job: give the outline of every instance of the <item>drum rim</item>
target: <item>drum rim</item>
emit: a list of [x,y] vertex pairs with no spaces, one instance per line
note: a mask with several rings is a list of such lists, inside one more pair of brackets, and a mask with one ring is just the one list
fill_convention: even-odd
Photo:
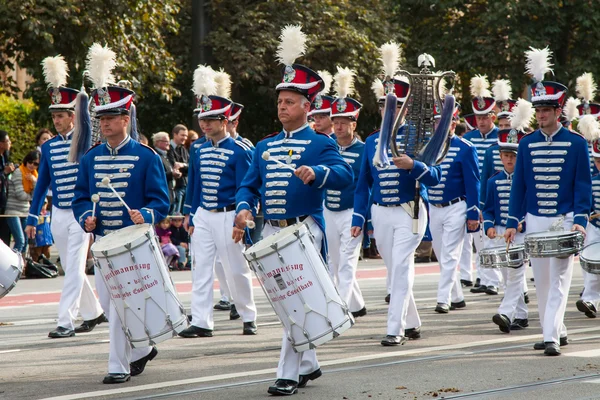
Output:
[[600,245],[600,240],[595,242],[594,242],[587,245],[582,248],[579,255],[580,263],[592,264],[596,264],[596,263],[600,264],[600,259],[598,260],[593,260],[585,257],[584,254],[585,250],[589,247],[597,245]]
[[[526,234],[524,240],[538,239],[548,239],[567,238],[576,237],[582,235],[582,233],[578,231],[544,231],[540,232],[534,232]],[[547,235],[550,233],[558,233],[555,235]]]
[[[498,254],[507,253],[506,248],[506,246],[494,246],[496,247],[491,247],[486,249],[482,249],[481,251],[481,255],[494,255]],[[515,244],[508,249],[508,253],[514,253],[525,252],[525,248],[524,244]]]
[[[116,256],[128,252],[127,245],[130,249],[134,249],[147,242],[147,238],[146,234],[150,232],[152,236],[155,236],[154,230],[152,225],[146,223],[142,224],[137,224],[128,226],[113,232],[96,240],[92,245],[90,250],[95,258],[103,258],[109,256]],[[127,229],[133,230],[132,226],[141,231],[143,226],[145,229],[144,234],[130,241],[125,241],[118,245],[107,249],[98,249],[103,242],[103,240],[110,237],[115,234]]]
[[[248,261],[253,261],[256,259],[260,259],[275,253],[277,252],[270,246],[273,244],[278,244],[277,249],[280,250],[287,247],[296,241],[296,240],[292,238],[297,238],[296,233],[298,231],[301,238],[308,234],[309,230],[308,226],[304,222],[300,222],[273,233],[244,251],[244,255]],[[274,241],[274,236],[279,236],[279,240]]]

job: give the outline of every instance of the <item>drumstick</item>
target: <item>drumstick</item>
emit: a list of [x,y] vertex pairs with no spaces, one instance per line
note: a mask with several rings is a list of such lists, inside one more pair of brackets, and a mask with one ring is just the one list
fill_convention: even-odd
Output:
[[118,193],[110,183],[110,178],[108,177],[106,177],[102,179],[102,183],[111,189],[118,199],[128,211],[131,211],[130,207],[128,206]]
[[262,154],[262,158],[266,161],[268,161],[270,160],[274,162],[279,165],[279,166],[290,170],[294,172],[295,172],[295,168],[280,161],[276,159],[273,159],[268,151],[264,151]]
[[94,194],[91,196],[91,200],[93,203],[92,214],[92,218],[96,218],[95,217],[96,206],[100,199],[99,195],[98,194]]
[[256,226],[255,222],[252,220],[247,220],[245,221],[247,228],[252,229],[254,229]]
[[589,219],[590,221],[596,219],[596,218],[600,218],[600,213],[596,213],[596,214],[591,215]]

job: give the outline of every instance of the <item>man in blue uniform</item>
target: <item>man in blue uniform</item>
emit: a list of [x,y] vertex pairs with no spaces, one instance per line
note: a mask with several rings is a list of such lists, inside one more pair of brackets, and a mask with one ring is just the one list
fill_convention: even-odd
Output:
[[[74,127],[77,90],[61,86],[59,82],[47,82],[52,85],[49,91],[51,98],[50,112],[58,135],[44,143],[41,148],[41,156],[37,182],[33,195],[25,231],[28,237],[34,239],[39,216],[49,189],[54,193],[53,201],[51,229],[65,275],[59,305],[57,328],[49,333],[50,338],[63,338],[73,336],[77,333],[90,332],[97,324],[107,321],[85,273],[85,268],[90,235],[81,228],[73,216],[72,203],[79,165],[71,162],[67,159]],[[61,56],[45,58],[43,65],[45,73],[62,62],[65,82],[67,73],[66,64]],[[84,320],[81,326],[75,328],[73,323],[79,311]],[[54,72],[47,76],[57,76]]]
[[330,73],[326,71],[318,71],[319,76],[323,79],[323,89],[318,93],[313,101],[312,101],[310,110],[308,116],[314,120],[314,131],[325,134],[335,139],[333,122],[331,117],[332,103],[335,98],[329,95],[331,84],[333,79]]
[[[459,263],[466,230],[476,230],[479,222],[479,170],[476,149],[471,143],[453,134],[459,117],[459,108],[457,104],[450,130],[449,150],[440,167],[443,171],[439,185],[428,187],[428,193],[430,224],[434,250],[437,256],[440,266],[440,278],[438,286],[437,304],[435,311],[439,313],[447,313],[450,309],[465,307],[464,297],[457,270]],[[439,122],[440,114],[436,112],[435,119]]]
[[[155,224],[167,215],[169,208],[169,197],[166,177],[161,159],[152,149],[132,139],[127,131],[130,120],[129,111],[132,105],[134,93],[126,88],[109,86],[98,88],[92,93],[96,106],[96,115],[100,120],[100,128],[107,142],[93,147],[82,157],[76,183],[73,204],[73,214],[83,229],[98,236],[104,236],[125,227],[135,224]],[[102,306],[109,319],[109,351],[108,374],[104,378],[103,383],[108,384],[124,383],[134,376],[142,373],[147,362],[153,359],[157,353],[156,347],[132,348],[126,336],[106,285],[98,283],[97,288]],[[131,210],[127,210],[103,182],[106,177],[110,178],[112,184]],[[99,195],[100,200],[92,216],[93,204],[90,197],[95,194]]]
[[[529,68],[536,81],[532,86],[532,102],[534,106],[539,129],[523,138],[519,144],[517,159],[510,196],[508,220],[505,235],[506,240],[512,242],[515,238],[523,203],[527,204],[525,222],[529,233],[542,232],[559,225],[568,230],[579,231],[584,234],[591,205],[591,178],[588,151],[586,140],[578,134],[567,130],[558,122],[568,89],[562,84],[542,80],[547,70],[536,71]],[[543,341],[535,344],[534,349],[545,350],[545,354],[551,356],[560,355],[560,345],[567,345],[567,331],[563,322],[572,276],[574,255],[563,258],[531,258],[538,301],[538,308],[543,334]],[[533,53],[550,51],[533,49],[528,52],[528,57],[532,57]]]
[[[325,189],[341,190],[351,184],[353,177],[352,170],[339,153],[336,143],[324,134],[319,134],[308,127],[307,118],[311,102],[324,85],[317,73],[302,65],[294,64],[294,59],[283,59],[280,47],[280,59],[285,65],[282,83],[277,85],[278,99],[278,117],[283,126],[282,132],[271,135],[257,143],[255,156],[249,170],[236,195],[237,213],[234,236],[240,239],[247,220],[252,219],[252,211],[256,205],[256,199],[259,195],[265,218],[264,237],[268,236],[289,225],[303,221],[313,234],[318,250],[323,250],[324,236],[323,201]],[[273,395],[289,395],[297,393],[297,388],[305,386],[308,382],[322,376],[314,349],[297,354],[284,333],[276,381],[267,391]],[[290,159],[295,173],[261,157],[265,151],[281,160]],[[289,29],[298,29],[298,27],[286,27],[284,33]],[[300,43],[302,48],[300,54],[304,52],[304,43]]]

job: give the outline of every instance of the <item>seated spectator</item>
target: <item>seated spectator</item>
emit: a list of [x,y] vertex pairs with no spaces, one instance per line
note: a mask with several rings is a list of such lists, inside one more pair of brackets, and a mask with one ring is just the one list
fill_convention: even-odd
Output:
[[158,223],[155,228],[155,230],[160,242],[162,251],[165,258],[167,264],[170,270],[177,270],[177,262],[179,254],[177,248],[171,241],[170,221],[168,217]]
[[184,216],[177,212],[171,219],[171,224],[170,228],[171,234],[171,241],[177,248],[179,252],[178,267],[180,269],[191,269],[191,259],[187,255],[188,250],[189,236],[183,225]]
[[45,257],[48,261],[50,258],[50,248],[53,243],[53,239],[50,226],[51,220],[51,213],[47,211],[48,202],[45,201],[38,220],[35,239],[30,246],[30,254],[32,259],[39,262],[40,258]]

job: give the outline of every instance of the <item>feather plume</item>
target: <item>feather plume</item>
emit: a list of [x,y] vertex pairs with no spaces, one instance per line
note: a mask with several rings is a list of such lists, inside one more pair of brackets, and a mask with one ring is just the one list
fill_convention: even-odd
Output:
[[[448,89],[446,85],[446,80],[442,78],[436,78],[434,84],[436,88],[438,84],[439,81],[438,94],[440,99],[444,99],[446,94],[448,93]],[[437,71],[436,73],[435,71],[435,75],[440,75],[444,72],[441,71]]]
[[102,46],[95,42],[90,48],[87,55],[86,64],[86,68],[89,73],[89,77],[93,84],[93,88],[100,88],[108,86],[110,84],[114,84],[115,80],[112,74],[112,70],[116,67],[116,53],[106,46]]
[[337,65],[337,72],[334,77],[334,89],[338,98],[344,98],[349,96],[353,94],[354,90],[354,78],[355,72],[348,68],[343,68]]
[[371,88],[373,92],[378,99],[384,96],[385,96],[385,91],[384,86],[381,80],[377,78],[376,77],[372,83]]
[[396,73],[399,68],[400,62],[400,57],[401,53],[399,45],[393,41],[388,42],[390,43],[383,44],[380,48],[380,59],[383,65],[383,72],[386,77],[393,77]]
[[306,45],[307,37],[302,31],[302,27],[299,25],[287,25],[282,30],[280,37],[280,41],[276,53],[279,63],[289,66],[293,64],[295,60],[304,54],[306,50]]
[[200,98],[204,95],[208,96],[217,94],[217,84],[215,80],[216,73],[211,67],[203,65],[199,65],[194,72],[193,81],[193,85],[192,90],[197,97]]
[[66,85],[67,81],[68,71],[68,66],[64,58],[60,55],[56,55],[58,56],[44,58],[42,62],[43,70],[43,74],[46,82],[49,88],[57,88]]
[[600,137],[600,123],[594,115],[587,114],[580,117],[577,128],[584,136],[588,142],[592,142]]
[[581,100],[571,97],[567,99],[565,106],[563,110],[563,113],[565,117],[568,121],[572,121],[577,118],[579,117],[579,111],[577,107],[581,104]]
[[519,98],[512,110],[511,114],[509,117],[511,128],[519,131],[523,131],[530,126],[532,121],[535,114],[535,110],[532,104],[526,100]]
[[550,63],[550,58],[552,54],[548,47],[541,49],[536,49],[530,46],[530,50],[526,51],[525,53],[527,61],[526,62],[526,72],[533,77],[536,82],[539,82],[543,80],[546,73],[552,71],[551,67],[554,65]]
[[512,90],[511,85],[509,80],[503,79],[498,79],[493,82],[492,86],[492,90],[493,96],[496,102],[505,101],[511,99],[512,94]]
[[319,93],[323,95],[327,95],[330,91],[333,80],[333,79],[332,75],[327,71],[325,70],[321,70],[317,72],[323,81],[324,85],[323,89],[319,92]]
[[221,97],[227,98],[229,99],[231,95],[231,88],[232,84],[230,75],[222,69],[215,72],[214,82],[216,82],[217,90],[217,95]]
[[471,96],[475,98],[486,97],[491,97],[491,93],[489,90],[489,83],[486,75],[477,75],[471,78],[470,85],[470,90]]
[[92,136],[92,123],[88,107],[89,98],[84,89],[77,94],[75,109],[75,118],[74,131],[71,137],[71,143],[68,155],[68,161],[78,163],[82,160],[80,159],[91,146]]
[[584,102],[588,103],[594,99],[597,86],[595,82],[591,73],[584,73],[576,79],[576,92],[578,97],[584,100]]

